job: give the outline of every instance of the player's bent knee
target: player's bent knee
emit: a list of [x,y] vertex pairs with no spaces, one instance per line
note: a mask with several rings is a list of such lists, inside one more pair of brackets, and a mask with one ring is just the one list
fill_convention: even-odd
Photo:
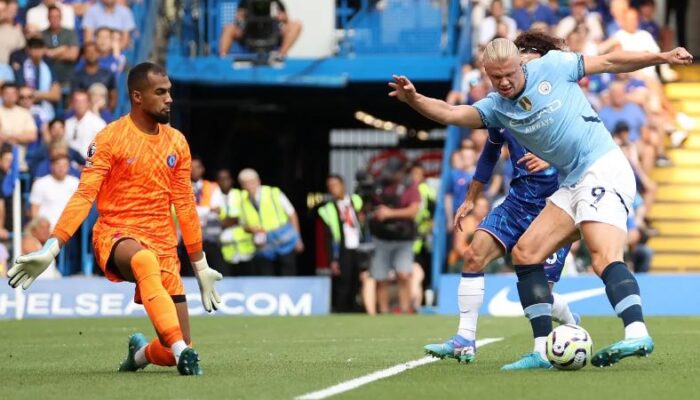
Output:
[[483,271],[485,258],[484,256],[474,251],[472,246],[465,251],[464,255],[464,259],[463,272],[470,273],[478,273]]
[[536,249],[530,246],[521,244],[519,241],[514,247],[511,253],[512,259],[514,264],[526,265],[530,265],[539,263],[543,262],[544,258],[537,253]]

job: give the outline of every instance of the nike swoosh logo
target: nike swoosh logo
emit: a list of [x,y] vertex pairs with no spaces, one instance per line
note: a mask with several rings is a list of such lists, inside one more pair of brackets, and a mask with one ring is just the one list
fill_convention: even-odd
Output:
[[[488,305],[488,311],[491,316],[523,316],[524,314],[521,303],[518,301],[512,301],[508,299],[508,295],[511,289],[512,288],[507,287],[500,290],[491,300]],[[603,287],[584,290],[567,293],[560,293],[560,295],[568,304],[589,298],[596,297],[605,294],[605,288]]]

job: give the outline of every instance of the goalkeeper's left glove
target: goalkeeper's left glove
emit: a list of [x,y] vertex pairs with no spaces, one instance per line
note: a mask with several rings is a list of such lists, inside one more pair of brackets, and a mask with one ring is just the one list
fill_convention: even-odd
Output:
[[211,312],[212,310],[217,310],[221,300],[219,295],[215,287],[215,282],[220,280],[224,277],[219,272],[209,267],[206,259],[206,255],[203,253],[202,259],[192,263],[196,278],[198,282],[200,290],[203,307],[207,312]]

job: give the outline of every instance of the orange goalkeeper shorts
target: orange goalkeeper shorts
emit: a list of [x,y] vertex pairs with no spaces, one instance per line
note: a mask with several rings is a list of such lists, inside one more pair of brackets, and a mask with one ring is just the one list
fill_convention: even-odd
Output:
[[[180,275],[180,263],[178,258],[176,249],[163,253],[156,250],[149,244],[148,240],[119,228],[107,227],[103,225],[101,226],[96,226],[93,235],[93,245],[95,252],[95,257],[99,266],[104,273],[106,278],[113,282],[121,282],[126,280],[120,273],[114,264],[113,256],[113,252],[117,243],[126,239],[132,239],[138,242],[145,249],[153,251],[159,260],[161,276],[161,281],[168,294],[170,294],[176,302],[184,301],[185,291],[183,283]],[[142,304],[138,286],[137,284],[134,297],[134,302],[138,304]]]

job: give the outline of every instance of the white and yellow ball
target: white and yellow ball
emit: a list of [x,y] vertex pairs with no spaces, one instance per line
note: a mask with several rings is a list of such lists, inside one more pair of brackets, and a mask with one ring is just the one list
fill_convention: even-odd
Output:
[[583,368],[588,362],[592,356],[592,350],[593,342],[590,336],[586,330],[579,326],[566,324],[557,327],[547,336],[546,351],[547,357],[551,364],[556,368],[564,370],[577,370]]

